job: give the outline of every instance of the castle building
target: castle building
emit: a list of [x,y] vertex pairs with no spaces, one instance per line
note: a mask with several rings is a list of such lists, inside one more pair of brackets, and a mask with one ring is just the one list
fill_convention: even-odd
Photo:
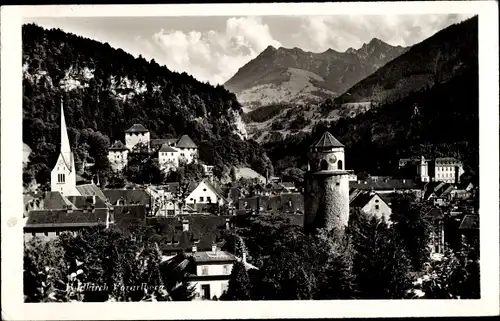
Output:
[[61,103],[61,123],[60,130],[61,134],[60,151],[56,164],[51,172],[51,191],[55,192],[59,192],[63,195],[80,195],[76,188],[76,170],[73,153],[70,146],[62,102]]
[[339,142],[335,137],[326,131],[323,136],[315,143],[311,146],[308,154],[309,160],[309,169],[305,175],[305,182],[304,209],[305,213],[304,222],[304,226],[306,230],[312,231],[318,228],[325,228],[329,230],[336,228],[341,229],[348,225],[349,213],[349,177],[352,171],[345,170],[345,160],[344,145]]
[[138,144],[141,143],[145,144],[149,151],[150,139],[150,134],[149,130],[145,128],[142,124],[134,124],[134,125],[125,131],[125,144],[128,149],[131,150]]
[[417,178],[422,182],[441,182],[457,184],[460,183],[460,178],[464,172],[463,164],[461,161],[451,157],[444,157],[436,158],[432,160],[425,159],[422,155],[420,161],[417,167]]
[[121,171],[126,168],[128,161],[128,155],[129,149],[120,141],[115,141],[113,145],[109,148],[108,154],[108,158],[111,166],[115,171]]

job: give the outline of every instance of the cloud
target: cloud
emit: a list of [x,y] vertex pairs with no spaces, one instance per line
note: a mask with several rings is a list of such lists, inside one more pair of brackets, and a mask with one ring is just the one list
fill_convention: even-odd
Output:
[[180,72],[185,72],[192,75],[201,81],[207,81],[214,85],[223,83],[236,73],[238,69],[249,61],[253,59],[269,45],[278,47],[282,45],[270,35],[269,27],[256,17],[246,17],[236,18],[227,19],[224,31],[193,31],[185,32],[177,30],[160,30],[150,38],[136,37],[137,47],[143,56],[149,59],[154,58],[158,63],[166,65],[169,69]]
[[383,16],[371,15],[313,16],[302,17],[300,23],[301,29],[292,36],[295,41],[302,41],[302,49],[317,52],[321,52],[331,48],[341,51],[346,51],[349,47],[358,48],[369,41],[374,38],[378,38],[393,45],[409,46],[422,41],[431,36],[438,31],[454,23],[456,23],[470,17],[472,15],[391,15]]

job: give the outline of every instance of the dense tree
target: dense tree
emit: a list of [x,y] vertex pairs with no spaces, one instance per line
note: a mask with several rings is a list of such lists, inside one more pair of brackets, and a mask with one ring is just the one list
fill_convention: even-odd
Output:
[[233,266],[230,277],[227,291],[221,298],[221,300],[251,300],[251,288],[250,279],[247,270],[242,262],[236,262]]
[[376,217],[370,217],[362,211],[354,211],[351,215],[347,232],[351,240],[354,252],[353,257],[353,271],[356,287],[356,297],[362,299],[400,299],[404,297],[411,286],[409,274],[411,270],[411,265],[404,248],[400,245],[398,237],[394,229],[390,228],[384,220]]
[[392,209],[391,220],[394,224],[393,227],[396,232],[412,263],[413,268],[417,271],[421,269],[424,263],[427,262],[430,255],[430,236],[432,228],[431,220],[424,215],[429,209],[417,203],[413,194],[398,194],[394,193],[392,199],[391,207]]

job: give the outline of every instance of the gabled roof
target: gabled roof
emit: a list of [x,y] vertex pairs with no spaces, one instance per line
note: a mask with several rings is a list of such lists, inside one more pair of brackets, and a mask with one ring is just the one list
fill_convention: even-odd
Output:
[[232,254],[228,252],[219,249],[215,252],[209,251],[204,251],[200,252],[198,251],[192,254],[193,259],[198,263],[215,262],[220,262],[237,261],[237,258]]
[[150,141],[150,145],[153,146],[160,146],[164,144],[168,144],[171,139],[151,139]]
[[473,214],[469,215],[465,215],[460,225],[459,229],[464,230],[464,229],[473,230],[478,230],[479,228],[479,215]]
[[315,148],[329,148],[342,147],[346,147],[336,139],[333,135],[328,132],[325,132],[321,138],[315,143],[310,147]]
[[196,144],[194,143],[188,135],[183,135],[178,141],[177,140],[176,147],[181,148],[197,148]]
[[102,191],[106,199],[113,205],[117,204],[118,200],[122,199],[125,205],[149,205],[151,201],[151,198],[147,191],[140,189],[106,189]]
[[353,199],[351,200],[349,205],[352,207],[356,207],[361,208],[365,206],[371,199],[375,197],[375,194],[371,194],[370,192],[364,192],[359,194]]
[[25,227],[29,229],[36,228],[79,227],[92,226],[106,223],[107,209],[96,209],[94,213],[90,212],[85,213],[81,210],[75,210],[68,212],[65,210],[42,210],[30,211]]
[[440,157],[435,159],[435,164],[440,165],[460,165],[461,163],[461,161],[455,158],[451,157]]
[[113,145],[108,149],[110,150],[114,150],[119,151],[128,150],[128,149],[120,140],[116,140]]
[[141,124],[135,124],[130,127],[130,128],[125,131],[126,133],[137,132],[148,132],[148,130]]
[[[147,219],[148,225],[152,226],[158,234],[162,236],[158,244],[163,251],[176,251],[185,250],[190,251],[193,245],[196,245],[198,251],[211,250],[214,243],[223,244],[223,232],[226,228],[226,219],[232,219],[230,217],[211,215],[195,214],[193,215],[179,215],[175,217],[156,217]],[[188,231],[183,231],[183,220],[187,220],[189,227]]]
[[77,185],[76,188],[82,197],[83,196],[91,196],[95,195],[103,200],[106,200],[106,197],[98,186],[92,183],[91,184],[87,184]]
[[167,144],[165,142],[165,145],[164,143],[159,151],[160,152],[177,152],[179,151],[171,147]]
[[98,197],[97,196],[95,202],[97,203],[93,204],[93,197],[91,196],[68,196],[67,198],[71,203],[75,205],[76,208],[81,209],[92,207],[96,208],[106,208],[108,207],[105,202],[105,201]]
[[53,191],[50,192],[46,192],[44,197],[43,204],[44,208],[48,210],[59,210],[66,209],[69,205],[72,209],[76,209],[76,207],[65,197],[59,192]]

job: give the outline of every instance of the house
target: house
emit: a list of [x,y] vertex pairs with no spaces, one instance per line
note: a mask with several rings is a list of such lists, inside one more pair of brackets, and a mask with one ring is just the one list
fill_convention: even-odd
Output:
[[160,169],[167,172],[176,168],[179,167],[179,162],[180,152],[172,147],[166,144],[164,144],[160,149],[158,153],[159,153],[158,159],[159,161]]
[[477,245],[479,241],[479,214],[465,214],[459,226],[459,232],[467,243]]
[[126,147],[129,151],[133,151],[135,146],[139,144],[144,144],[149,150],[150,144],[150,134],[149,130],[145,128],[142,124],[133,124],[130,128],[125,131],[125,143]]
[[129,149],[120,141],[118,140],[114,142],[114,144],[109,148],[108,153],[108,158],[111,166],[114,171],[121,171],[125,169],[128,163],[128,157]]
[[238,261],[236,256],[226,251],[221,251],[215,244],[210,251],[193,251],[192,256],[196,268],[195,273],[189,277],[189,281],[195,288],[195,299],[210,300],[215,298],[218,299],[227,290],[231,272],[234,264]]
[[352,208],[358,208],[362,211],[370,215],[375,216],[379,218],[384,218],[386,222],[389,222],[392,212],[391,208],[379,194],[372,192],[368,192],[364,191],[364,192],[359,193],[351,199],[349,206]]
[[189,205],[202,204],[216,204],[223,205],[228,203],[228,202],[223,195],[222,191],[214,185],[207,180],[209,179],[203,179],[198,185],[192,184],[188,187],[188,195],[185,199],[185,203]]
[[283,193],[279,195],[260,195],[252,197],[239,198],[237,207],[239,214],[274,214],[276,215],[291,214],[304,215],[304,198],[302,194],[298,193]]

